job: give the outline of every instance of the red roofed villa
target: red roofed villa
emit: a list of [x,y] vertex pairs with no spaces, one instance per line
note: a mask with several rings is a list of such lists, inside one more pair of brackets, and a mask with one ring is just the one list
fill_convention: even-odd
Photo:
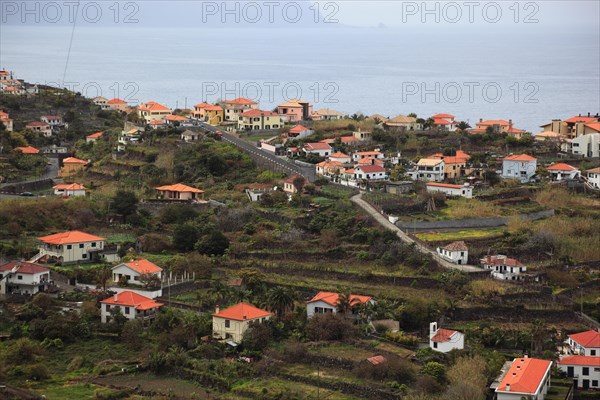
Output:
[[74,157],[68,157],[63,160],[63,166],[59,172],[59,176],[68,176],[73,175],[84,169],[85,166],[88,165],[88,162]]
[[[338,307],[340,303],[340,294],[333,292],[318,292],[312,299],[307,302],[307,315],[309,319],[316,314],[320,314],[331,313],[336,314],[338,311]],[[361,304],[369,303],[374,305],[376,302],[371,296],[367,296],[350,294],[348,298],[350,305],[353,309],[348,312],[346,316],[349,317],[355,317],[356,315],[355,307]]]
[[519,154],[513,155],[511,154],[503,159],[502,172],[502,178],[509,179],[516,179],[523,183],[528,183],[536,173],[537,167],[537,159],[526,154]]
[[167,185],[154,188],[159,192],[159,198],[163,200],[176,201],[200,202],[205,201],[204,196],[205,191],[180,183],[177,184]]
[[575,355],[564,357],[557,362],[559,368],[566,373],[568,378],[572,379],[576,388],[585,390],[594,389],[600,389],[600,356],[592,356]]
[[72,183],[70,184],[60,184],[53,186],[54,194],[65,197],[70,197],[85,196],[86,192],[86,188],[84,186],[77,183]]
[[15,147],[15,150],[22,152],[24,154],[39,154],[40,152],[41,151],[31,146],[27,146],[25,147]]
[[213,318],[213,337],[219,340],[224,340],[234,345],[239,344],[242,340],[244,334],[252,322],[262,323],[270,319],[274,315],[271,312],[257,308],[245,302],[242,302],[221,311],[218,305],[214,314],[212,314]]
[[138,319],[146,321],[155,317],[159,309],[163,304],[159,303],[152,299],[141,295],[134,292],[125,290],[106,299],[101,301],[101,322],[104,323],[111,322],[112,314],[116,309],[129,320]]
[[162,277],[162,269],[153,263],[145,259],[134,260],[132,259],[128,262],[122,263],[112,268],[113,280],[116,283],[120,283],[124,281],[128,284],[135,285],[145,285],[141,278],[144,275],[153,275],[160,280]]
[[16,294],[33,295],[39,292],[45,291],[50,282],[50,273],[48,268],[33,263],[25,262],[9,262],[0,266],[0,294]]
[[520,400],[524,398],[529,398],[543,400],[547,393],[550,386],[550,380],[552,361],[525,357],[523,358],[515,358],[511,366],[501,379],[499,384],[495,391],[497,400]]
[[86,143],[90,143],[94,142],[99,139],[103,136],[103,132],[97,132],[90,135],[86,136]]
[[570,347],[572,353],[578,355],[593,356],[600,357],[600,331],[590,330],[574,334],[568,335],[567,343]]
[[552,180],[555,181],[570,180],[578,178],[580,175],[580,170],[575,167],[565,163],[556,163],[545,169],[550,173],[550,175]]
[[98,253],[104,249],[106,240],[105,238],[78,231],[68,231],[37,238],[42,244],[38,246],[39,252],[30,262],[34,262],[43,259],[47,260],[54,259],[59,262],[64,263],[86,262],[95,261],[98,257]]
[[430,348],[435,351],[446,353],[454,349],[462,350],[464,347],[464,334],[454,330],[439,328],[437,322],[432,322],[430,325],[430,332],[429,336],[430,342]]

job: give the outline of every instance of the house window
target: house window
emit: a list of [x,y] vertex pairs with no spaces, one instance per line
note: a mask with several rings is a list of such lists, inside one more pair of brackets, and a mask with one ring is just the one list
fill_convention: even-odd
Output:
[[84,248],[84,244],[82,243],[80,243],[79,246],[80,249]]
[[437,342],[433,342],[433,348],[437,348],[436,349],[438,348],[438,343]]
[[72,245],[69,244],[66,246],[67,250],[71,250],[72,249]]
[[134,276],[134,281],[139,281],[139,276]]
[[586,375],[585,376],[589,375],[589,367],[583,367],[582,370],[582,375]]
[[105,306],[107,312],[110,311],[110,305],[108,304],[106,304],[106,308]]
[[88,258],[87,257],[87,254],[83,254],[82,257],[84,259]]
[[225,320],[225,328],[230,328],[230,320]]
[[96,247],[96,242],[92,242],[91,245],[91,247]]
[[[592,356],[596,356],[596,350],[590,350],[590,355]],[[0,277],[1,279],[1,274]]]
[[598,380],[592,380],[592,387],[598,387]]
[[18,280],[22,280],[23,278],[23,276],[22,275],[18,275],[17,278]]
[[130,312],[130,307],[125,307],[125,312],[124,310],[125,314],[129,314]]

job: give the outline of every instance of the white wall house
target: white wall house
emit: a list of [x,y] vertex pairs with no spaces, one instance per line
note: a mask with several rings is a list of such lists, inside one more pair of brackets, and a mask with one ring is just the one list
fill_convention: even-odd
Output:
[[569,346],[573,354],[578,355],[591,356],[600,357],[600,331],[590,330],[574,334],[568,335],[567,343]]
[[49,269],[36,264],[25,262],[10,262],[0,266],[0,294],[16,294],[33,295],[41,291],[45,291],[50,281],[50,273]]
[[357,162],[362,159],[365,158],[372,158],[376,159],[383,160],[385,159],[385,155],[382,153],[378,151],[364,151],[360,152],[356,152],[352,154],[352,161]]
[[490,270],[493,278],[501,280],[511,280],[516,281],[524,279],[523,275],[526,271],[527,267],[515,259],[509,258],[505,255],[494,255],[492,256],[487,256],[481,259],[480,263],[485,270]]
[[331,161],[337,161],[343,163],[350,163],[351,159],[351,157],[350,156],[340,152],[335,152],[337,153],[330,154],[328,159]]
[[[330,313],[337,314],[337,307],[339,303],[339,293],[329,292],[318,292],[312,299],[307,302],[307,315],[309,319],[316,314],[321,314]],[[369,303],[373,305],[376,304],[375,300],[370,296],[355,295],[351,294],[349,300],[352,307],[362,304]],[[347,316],[352,318],[355,313],[351,311]]]
[[497,400],[522,400],[523,398],[535,400],[544,400],[546,396],[551,383],[550,381],[552,361],[525,357],[525,358],[515,358],[511,366],[502,379],[495,391]]
[[316,154],[321,157],[326,157],[333,153],[333,148],[329,144],[320,142],[316,142],[314,143],[305,143],[303,150],[306,154]]
[[461,264],[463,265],[468,263],[468,248],[464,241],[455,241],[443,247],[438,247],[437,252],[440,256],[449,261],[456,264]]
[[580,175],[580,170],[568,164],[564,163],[556,163],[545,169],[549,172],[549,173],[552,180],[555,181],[569,180],[578,178]]
[[437,182],[429,182],[426,184],[427,192],[432,193],[439,192],[443,193],[447,196],[458,196],[468,198],[472,198],[472,192],[473,188],[467,184],[463,185],[458,185],[441,183]]
[[145,285],[139,278],[143,275],[154,275],[160,280],[162,277],[162,268],[145,259],[138,260],[131,260],[128,262],[122,263],[112,268],[113,282],[118,283],[124,280],[129,284],[134,285]]
[[590,133],[592,134],[587,134],[571,139],[571,150],[574,155],[578,155],[587,158],[591,158],[600,157],[600,133]]
[[464,334],[460,332],[448,329],[439,328],[437,322],[432,322],[430,325],[430,332],[429,336],[431,349],[439,352],[446,353],[454,349],[464,349]]
[[587,171],[587,180],[589,184],[595,188],[600,189],[600,167],[598,168],[591,169]]
[[131,320],[136,319],[149,320],[155,317],[159,309],[163,304],[157,302],[152,299],[130,291],[124,291],[99,302],[101,303],[101,322],[104,323],[110,322],[111,318],[111,312],[114,310],[118,310],[122,315]]
[[86,189],[84,186],[77,183],[73,183],[71,184],[60,184],[53,186],[54,192],[55,195],[67,197],[71,197],[86,196]]
[[588,356],[575,355],[562,358],[558,362],[558,368],[567,373],[567,377],[572,379],[576,388],[585,390],[592,389],[600,389],[600,356]]
[[271,312],[257,308],[247,303],[242,302],[221,311],[218,306],[215,313],[212,314],[213,318],[213,338],[221,340],[231,341],[237,344],[241,343],[244,334],[252,322],[258,322],[262,323],[270,319],[273,315]]
[[354,179],[359,180],[378,181],[382,181],[388,179],[386,172],[384,168],[378,165],[365,165],[363,166],[359,166],[354,169]]
[[54,258],[58,261],[64,263],[87,262],[95,260],[98,252],[104,249],[106,239],[79,231],[69,231],[37,238],[42,244],[38,246],[39,252],[33,259],[38,260],[42,258]]
[[511,179],[516,179],[523,183],[528,183],[536,173],[537,165],[537,159],[526,154],[520,154],[516,155],[509,155],[503,159],[502,178]]
[[423,158],[418,161],[416,168],[412,171],[408,172],[408,175],[414,180],[423,180],[427,181],[440,182],[444,180],[445,171],[444,173],[445,164],[444,160],[435,158]]

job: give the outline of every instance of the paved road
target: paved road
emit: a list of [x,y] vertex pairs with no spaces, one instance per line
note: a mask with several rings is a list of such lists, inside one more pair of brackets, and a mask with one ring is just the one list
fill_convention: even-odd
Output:
[[0,189],[4,187],[11,186],[16,186],[30,183],[48,179],[53,179],[58,177],[59,166],[59,162],[58,158],[49,158],[48,161],[50,164],[45,168],[45,172],[39,177],[34,179],[24,181],[16,182],[9,182],[0,184]]
[[395,232],[398,237],[405,243],[414,244],[420,252],[432,255],[435,261],[442,266],[449,269],[456,269],[468,273],[481,272],[483,269],[470,265],[459,265],[451,263],[443,259],[433,250],[410,238],[407,234],[400,230],[397,226],[393,224],[367,202],[362,199],[362,193],[359,193],[351,198],[351,201],[360,207],[377,221],[381,225],[385,228]]
[[280,157],[265,151],[249,142],[238,138],[237,137],[208,124],[200,122],[200,126],[206,130],[215,133],[219,130],[222,139],[249,153],[263,158],[280,166],[283,170],[287,171],[291,174],[298,174],[304,176],[310,183],[316,179],[316,171],[314,166],[307,166],[293,163],[285,157]]

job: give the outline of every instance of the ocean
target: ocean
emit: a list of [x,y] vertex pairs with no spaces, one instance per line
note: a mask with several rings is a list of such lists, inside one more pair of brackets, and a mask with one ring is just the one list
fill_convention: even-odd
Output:
[[269,110],[286,99],[300,98],[313,102],[315,109],[330,108],[350,113],[379,114],[390,116],[414,112],[425,118],[437,113],[451,113],[473,125],[480,119],[512,119],[514,126],[534,133],[540,131],[539,125],[554,118],[600,112],[600,37],[585,30],[518,30],[485,27],[474,34],[469,29],[439,30],[387,28],[383,27],[363,28],[339,26],[334,29],[235,27],[228,29],[213,27],[155,28],[144,26],[84,26],[20,25],[4,25],[0,30],[0,67],[14,71],[17,77],[30,82],[60,85],[74,89],[89,97],[100,95],[108,98],[119,97],[133,104],[153,100],[173,107],[190,107],[202,101],[247,97],[260,101],[260,108]]

